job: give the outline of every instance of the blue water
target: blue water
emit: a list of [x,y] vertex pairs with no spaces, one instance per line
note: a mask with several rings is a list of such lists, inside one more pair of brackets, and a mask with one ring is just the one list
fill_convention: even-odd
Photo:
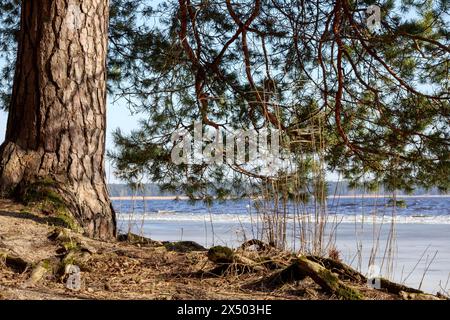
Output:
[[[342,222],[369,221],[380,222],[386,222],[395,217],[396,223],[417,223],[440,224],[450,224],[450,197],[428,197],[398,198],[406,202],[406,208],[388,206],[389,198],[358,198],[331,198],[327,200],[326,211],[329,219],[336,219]],[[133,200],[113,200],[113,204],[120,218],[127,218],[125,214],[132,214],[138,217],[145,213],[145,219],[154,220],[203,221],[205,216],[212,217],[214,221],[223,222],[236,220],[245,221],[251,220],[252,216],[258,212],[273,213],[275,208],[261,208],[257,210],[255,203],[247,199],[234,201],[216,202],[209,207],[201,201],[193,204],[186,200],[144,200],[137,198]],[[305,205],[299,205],[289,204],[287,210],[288,216],[309,215],[314,216],[317,210],[312,202]]]
[[[338,249],[344,261],[350,264],[362,272],[366,272],[374,248],[378,248],[375,255],[375,265],[379,266],[383,276],[416,288],[420,286],[424,276],[421,288],[428,292],[443,291],[442,287],[450,278],[450,197],[428,197],[398,198],[406,201],[406,208],[388,206],[388,198],[355,198],[328,199],[326,206],[327,226],[323,240],[333,239],[334,246]],[[192,205],[186,200],[144,200],[137,198],[133,200],[112,200],[118,216],[118,224],[121,232],[131,231],[154,239],[171,241],[186,240],[196,241],[206,247],[216,245],[239,246],[245,239],[261,237],[264,233],[261,228],[261,218],[251,200],[228,201],[221,203],[214,203],[210,208],[200,201]],[[298,249],[300,229],[294,227],[307,220],[298,219],[307,217],[308,224],[305,232],[308,238],[314,232],[315,206],[310,204],[296,208],[292,203],[288,207],[287,222],[288,246],[295,250]],[[395,221],[395,265],[393,271],[387,271],[385,255],[393,225],[391,221]],[[450,290],[450,285],[445,289]]]

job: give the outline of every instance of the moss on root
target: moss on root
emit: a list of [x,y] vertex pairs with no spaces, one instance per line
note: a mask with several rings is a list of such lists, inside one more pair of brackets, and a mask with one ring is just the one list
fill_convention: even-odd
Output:
[[53,266],[52,262],[48,259],[46,259],[41,261],[41,265],[45,270],[46,268],[47,272],[53,272]]
[[364,299],[363,295],[359,291],[348,286],[342,284],[338,277],[329,270],[324,269],[318,274],[327,284],[330,288],[333,293],[334,291],[336,295],[343,299],[348,300],[359,300]]
[[26,204],[42,202],[44,201],[48,201],[53,204],[58,205],[64,205],[64,200],[54,191],[57,187],[57,183],[53,180],[49,178],[41,179],[29,185],[27,185],[21,193],[21,200]]
[[53,232],[49,234],[48,238],[58,243],[60,247],[58,250],[60,259],[57,265],[55,273],[60,277],[64,277],[66,268],[66,266],[71,265],[75,265],[79,266],[83,270],[88,270],[87,263],[91,256],[91,255],[85,248],[80,240],[71,236],[67,230],[60,228],[56,228]]
[[363,300],[364,298],[364,296],[358,291],[352,288],[348,287],[339,287],[337,291],[338,296],[346,300]]
[[21,197],[21,201],[30,208],[39,210],[42,214],[51,215],[54,219],[53,224],[62,226],[78,232],[82,232],[82,228],[70,212],[70,211],[64,199],[56,190],[58,190],[58,184],[50,178],[41,179],[26,187]]
[[56,217],[56,218],[60,220],[64,226],[74,231],[78,232],[82,232],[83,229],[81,227],[75,219],[76,218],[73,218],[69,211],[66,209],[67,210],[57,212]]
[[298,257],[299,272],[305,274],[311,278],[325,290],[335,295],[341,299],[350,300],[359,300],[364,299],[364,296],[357,290],[348,285],[339,279],[338,275],[335,274],[321,265],[315,262],[310,260],[305,256]]
[[209,260],[210,260],[216,263],[232,263],[234,254],[233,250],[227,247],[221,246],[215,246],[210,248],[207,254]]
[[169,251],[181,252],[182,253],[194,251],[207,251],[207,249],[195,242],[191,241],[180,241],[178,242],[163,242],[163,246]]

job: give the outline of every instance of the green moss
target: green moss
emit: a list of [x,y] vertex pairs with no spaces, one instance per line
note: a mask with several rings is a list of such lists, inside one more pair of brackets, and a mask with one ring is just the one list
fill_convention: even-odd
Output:
[[215,246],[210,248],[207,255],[209,260],[210,260],[216,263],[228,263],[232,262],[234,253],[233,254],[233,250],[227,247],[221,246]]
[[53,180],[49,178],[39,180],[25,188],[22,197],[22,201],[31,208],[36,209],[46,214],[52,214],[55,220],[54,223],[60,225],[78,232],[82,232],[82,229],[76,220],[72,215],[64,199],[56,190],[58,190],[58,184]]
[[324,270],[320,272],[320,276],[326,281],[331,290],[335,292],[337,296],[338,296],[343,299],[348,300],[360,300],[364,298],[359,291],[356,290],[347,286],[344,286],[340,283],[339,278],[330,271],[325,269],[326,270]]
[[62,205],[65,203],[60,196],[53,190],[57,188],[57,183],[52,180],[48,178],[46,179],[42,179],[35,182],[26,187],[21,196],[22,200],[25,204],[29,204],[36,203],[44,201],[48,201],[57,205]]
[[44,259],[46,260],[42,260],[37,263],[33,264],[32,267],[33,270],[38,269],[36,268],[40,267],[46,270],[47,272],[52,273],[53,273],[55,265],[54,265],[50,259]]
[[53,270],[51,262],[48,260],[44,260],[42,261],[41,262],[41,266],[47,270],[47,271],[52,272],[52,268]]
[[68,265],[75,265],[77,264],[77,260],[75,255],[74,252],[69,252],[64,258],[61,262],[63,267],[65,268]]
[[82,228],[80,227],[78,223],[70,214],[67,210],[61,210],[56,214],[56,218],[60,220],[64,226],[74,231],[78,232],[82,232]]
[[337,293],[339,296],[340,297],[347,300],[360,300],[364,299],[363,295],[358,291],[349,287],[339,287],[337,291]]
[[178,242],[163,242],[163,246],[169,251],[182,252],[184,253],[194,251],[206,251],[207,249],[195,242],[191,241],[180,241]]
[[63,243],[72,241],[73,239],[65,228],[58,226],[52,231],[48,234],[48,237],[50,240],[57,241],[60,243]]
[[66,251],[76,251],[80,250],[80,244],[75,241],[69,241],[62,243],[63,246]]
[[128,233],[119,235],[118,238],[119,241],[125,241],[133,244],[150,245],[154,244],[157,242],[155,241],[145,237],[128,232]]
[[60,262],[58,266],[58,275],[63,276],[64,276],[66,268],[69,265],[73,265],[77,266],[82,270],[90,271],[88,264],[88,262],[89,258],[87,258],[83,255],[88,255],[87,253],[83,253],[78,249],[74,250],[72,250],[68,252],[65,256]]
[[324,269],[326,270],[321,271],[319,275],[323,278],[332,289],[333,290],[337,290],[339,286],[339,281],[338,277],[334,275],[331,271]]

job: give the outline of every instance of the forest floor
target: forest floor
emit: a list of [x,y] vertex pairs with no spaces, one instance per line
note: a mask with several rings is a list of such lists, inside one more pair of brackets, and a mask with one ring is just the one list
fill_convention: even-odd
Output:
[[[243,269],[235,268],[219,275],[211,270],[217,269],[217,265],[208,259],[208,251],[194,244],[166,243],[155,241],[125,241],[109,242],[92,240],[70,230],[58,226],[53,217],[32,210],[14,202],[0,199],[0,299],[189,299],[334,299],[343,298],[325,289],[310,277],[303,277],[274,286],[265,284],[263,280],[272,277],[277,271],[261,268],[247,272]],[[376,290],[371,288],[364,282],[347,280],[342,282],[358,291],[363,299],[391,300],[396,299],[438,299],[434,296],[407,294],[403,292],[390,293],[385,290]],[[80,266],[81,272],[81,288],[77,291],[66,288],[67,275],[64,271],[68,264]]]

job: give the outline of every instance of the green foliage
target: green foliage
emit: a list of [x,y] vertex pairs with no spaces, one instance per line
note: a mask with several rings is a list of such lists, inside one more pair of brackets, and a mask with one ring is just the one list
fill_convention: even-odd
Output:
[[[233,42],[238,26],[223,1],[191,1],[190,8],[196,12],[195,18],[188,17],[185,32],[188,45],[199,59],[193,58],[179,34],[183,29],[179,2],[167,1],[151,10],[155,19],[135,19],[137,33],[121,40],[133,45],[126,47],[137,59],[126,60],[127,66],[121,69],[127,76],[121,79],[121,94],[133,110],[149,115],[139,129],[126,136],[119,131],[115,135],[117,151],[110,154],[121,177],[131,182],[145,175],[168,189],[210,202],[210,193],[218,196],[258,194],[265,188],[254,181],[244,181],[245,174],[240,168],[224,166],[186,165],[174,166],[170,160],[171,143],[170,136],[178,127],[192,130],[192,122],[204,116],[226,130],[261,127],[271,122],[261,110],[264,103],[286,127],[283,147],[289,149],[294,171],[276,173],[280,177],[291,176],[296,183],[278,183],[277,191],[285,188],[290,199],[304,195],[307,188],[319,200],[324,198],[323,169],[318,169],[316,161],[319,151],[330,170],[337,170],[355,186],[362,185],[371,190],[382,184],[389,190],[403,189],[409,192],[418,186],[427,188],[437,186],[444,191],[449,187],[448,130],[449,98],[449,50],[448,2],[442,1],[366,1],[349,3],[350,16],[346,16],[339,31],[345,52],[340,68],[345,69],[340,110],[336,116],[338,77],[336,63],[337,39],[326,35],[333,32],[331,26],[324,24],[327,19],[333,20],[333,3],[305,4],[288,1],[261,2],[261,8],[246,35],[250,71],[253,79],[246,74],[246,55],[241,32]],[[364,8],[371,4],[382,5],[382,22],[380,30],[371,33],[365,26]],[[255,3],[243,1],[232,5],[236,15],[243,21],[248,19]],[[196,87],[200,83],[208,99],[207,110],[203,110]],[[258,101],[258,94],[266,95],[272,91],[269,102]],[[298,133],[312,128],[319,128],[307,137]],[[262,179],[263,185],[273,181]],[[133,90],[124,89],[131,83]]]
[[20,6],[20,0],[0,0],[0,77],[0,109],[8,109],[12,88],[12,84],[16,54],[16,45],[17,35],[19,28]]
[[[277,1],[261,1],[258,11],[255,5],[258,1],[232,1],[229,7],[225,1],[164,1],[154,5],[153,1],[113,0],[111,4],[110,45],[108,64],[109,92],[113,99],[127,105],[133,111],[145,116],[139,128],[127,135],[117,130],[114,137],[117,149],[109,154],[120,177],[137,186],[144,176],[161,185],[163,189],[211,202],[215,198],[238,197],[260,193],[275,180],[277,190],[285,189],[291,199],[308,193],[323,200],[324,169],[338,171],[355,186],[362,185],[370,190],[382,184],[389,190],[401,189],[410,192],[416,187],[437,187],[444,191],[449,188],[449,171],[450,51],[449,2],[444,0],[326,1],[319,2]],[[178,129],[193,130],[192,121],[202,119],[206,129],[217,126],[226,131],[238,129],[259,129],[265,127],[284,127],[282,147],[292,165],[289,170],[275,171],[268,177],[258,168],[239,167],[235,165],[174,165],[170,157],[173,146],[171,135]],[[12,78],[18,17],[19,1],[0,0],[0,54],[7,62],[4,67],[0,94],[6,107]],[[382,18],[380,29],[372,32],[366,26],[365,8],[373,3],[381,6]],[[253,18],[243,33],[242,24]],[[248,175],[249,170],[257,176]]]

